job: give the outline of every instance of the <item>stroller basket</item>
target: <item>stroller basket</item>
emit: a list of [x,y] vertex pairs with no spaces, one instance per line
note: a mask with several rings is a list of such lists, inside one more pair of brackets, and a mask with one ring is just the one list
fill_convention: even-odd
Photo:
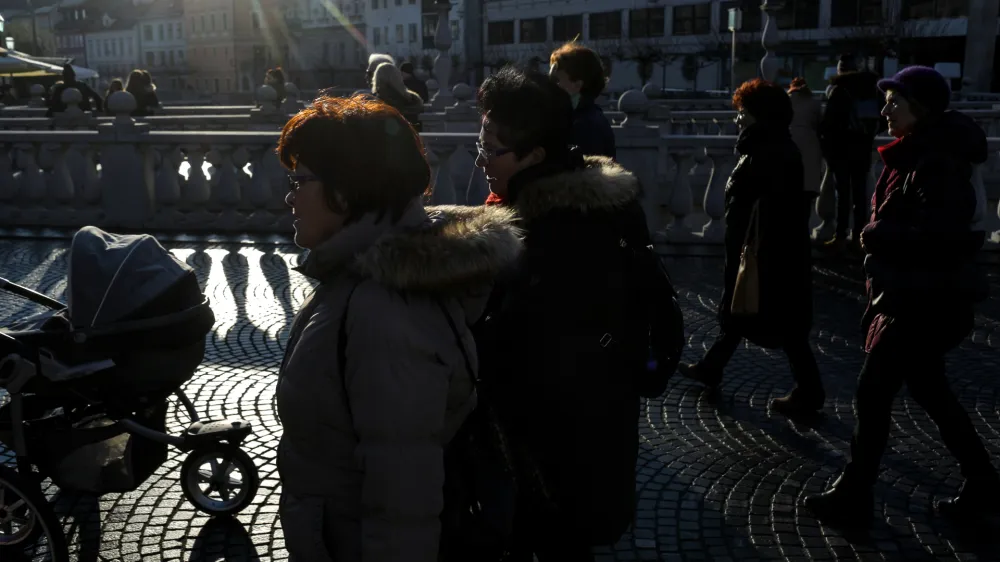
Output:
[[[104,416],[87,417],[72,423],[61,408],[48,408],[43,397],[27,395],[23,403],[26,417],[24,424],[25,436],[34,462],[62,489],[97,494],[134,491],[167,459],[167,445],[126,431],[112,420]],[[131,418],[150,429],[165,432],[167,403],[162,402],[137,413]],[[11,409],[9,404],[0,408],[0,441],[12,445]]]

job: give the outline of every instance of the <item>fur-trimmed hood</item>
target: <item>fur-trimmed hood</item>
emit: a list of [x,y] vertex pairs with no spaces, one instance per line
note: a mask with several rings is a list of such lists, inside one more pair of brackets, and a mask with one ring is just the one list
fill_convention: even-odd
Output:
[[[559,210],[570,210],[582,213],[620,208],[639,196],[639,180],[630,172],[609,158],[601,156],[585,156],[583,167],[526,180],[523,186],[519,187],[512,204],[521,217],[529,220]],[[511,181],[518,181],[516,175]]]
[[299,271],[322,282],[344,272],[372,280],[390,289],[425,293],[461,295],[489,284],[503,270],[513,265],[522,250],[521,232],[514,226],[515,217],[512,211],[498,207],[423,206],[415,199],[397,223],[391,224],[388,216],[377,222],[370,215],[361,218],[309,253]]

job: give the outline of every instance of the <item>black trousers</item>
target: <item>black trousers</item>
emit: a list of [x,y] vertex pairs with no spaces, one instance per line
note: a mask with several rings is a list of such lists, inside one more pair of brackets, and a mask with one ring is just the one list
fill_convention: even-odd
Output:
[[[807,392],[822,392],[822,384],[818,367],[807,337],[786,344],[783,349],[788,359],[797,388]],[[700,363],[704,367],[710,371],[721,373],[742,341],[742,336],[723,332],[710,348]]]
[[533,555],[540,562],[594,562],[595,558],[585,536],[572,526],[566,518],[558,515],[543,515],[525,507],[529,502],[521,501],[515,516],[513,544],[506,562],[533,562]]
[[913,399],[923,408],[938,427],[944,444],[959,462],[963,476],[970,480],[995,479],[996,475],[988,454],[969,417],[949,386],[945,374],[944,357],[942,353],[926,350],[922,346],[896,339],[880,341],[867,357],[859,377],[856,399],[856,424],[851,442],[851,459],[845,471],[845,479],[853,485],[871,487],[877,479],[881,459],[889,437],[893,399],[905,383]]
[[[871,142],[866,149],[863,145],[849,148],[829,165],[835,181],[838,202],[836,234],[838,240],[845,240],[850,229],[853,234],[853,240],[858,241],[861,230],[868,224],[870,216],[870,202],[867,196],[867,187],[871,164]],[[853,209],[853,228],[849,228],[849,222]]]

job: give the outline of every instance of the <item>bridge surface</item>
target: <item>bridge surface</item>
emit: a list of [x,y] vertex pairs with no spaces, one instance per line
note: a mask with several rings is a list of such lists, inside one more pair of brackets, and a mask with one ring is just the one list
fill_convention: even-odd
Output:
[[[868,537],[853,537],[821,525],[799,504],[802,496],[822,491],[844,463],[854,420],[852,399],[863,358],[858,320],[862,311],[860,270],[857,264],[817,263],[813,341],[829,398],[821,418],[807,425],[768,412],[768,400],[787,392],[791,378],[784,355],[749,345],[736,353],[720,391],[712,396],[696,384],[677,378],[662,398],[647,402],[640,420],[641,455],[638,468],[639,508],[635,529],[616,546],[597,549],[598,560],[710,560],[715,562],[765,560],[1000,560],[1000,541],[995,528],[958,526],[933,514],[932,499],[957,492],[961,473],[926,414],[903,393],[894,404],[892,434],[876,494],[877,521]],[[262,483],[254,504],[233,520],[213,520],[197,512],[183,498],[177,477],[183,456],[172,449],[168,462],[135,492],[94,497],[63,494],[55,504],[69,534],[74,561],[233,560],[262,561],[287,559],[277,514],[280,485],[275,465],[275,450],[281,428],[274,411],[275,378],[290,320],[312,286],[291,268],[299,252],[290,245],[165,243],[177,256],[195,268],[218,318],[202,367],[185,388],[202,414],[248,418],[256,431],[245,447],[259,466]],[[1000,455],[1000,412],[997,401],[1000,377],[1000,271],[992,268],[993,298],[981,307],[974,334],[947,359],[952,384],[994,456]],[[689,333],[688,361],[697,359],[714,339],[722,266],[720,258],[671,258],[668,263],[682,297]],[[67,252],[66,241],[0,239],[0,275],[58,297],[64,296]],[[23,302],[0,294],[0,324],[34,310]],[[171,408],[167,424],[175,434],[186,425],[186,416]],[[0,450],[0,461],[10,453]]]

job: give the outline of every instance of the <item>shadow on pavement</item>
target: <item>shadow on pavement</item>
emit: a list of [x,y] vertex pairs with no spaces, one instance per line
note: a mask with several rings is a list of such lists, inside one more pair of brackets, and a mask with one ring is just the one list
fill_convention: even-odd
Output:
[[245,526],[236,519],[231,517],[221,517],[211,519],[203,526],[194,543],[191,550],[190,562],[217,562],[221,561],[260,562],[259,554]]

